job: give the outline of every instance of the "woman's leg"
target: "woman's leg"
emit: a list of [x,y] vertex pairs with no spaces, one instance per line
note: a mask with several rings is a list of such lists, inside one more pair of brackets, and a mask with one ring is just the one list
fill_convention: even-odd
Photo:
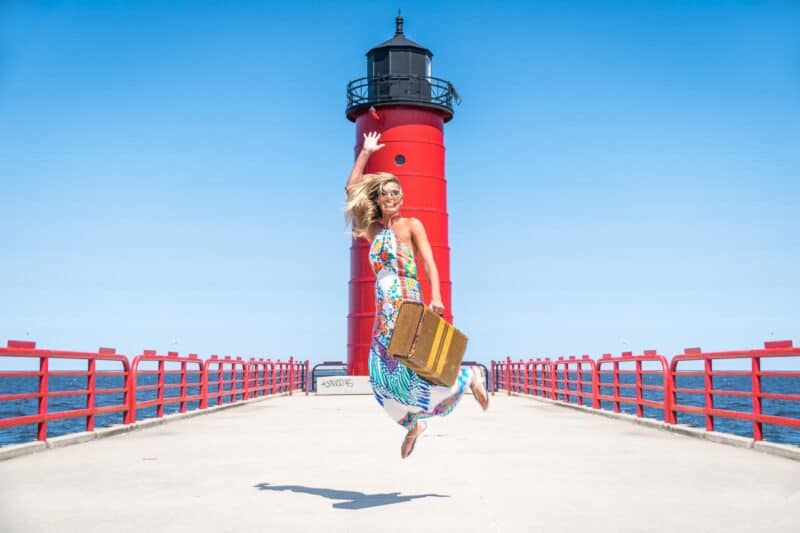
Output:
[[476,400],[484,411],[488,410],[489,402],[489,395],[484,382],[484,376],[482,368],[476,365],[472,367],[472,379],[470,387]]
[[[406,458],[413,452],[417,439],[427,428],[426,422],[417,419],[417,417],[414,417],[413,427],[409,429],[401,445],[401,458]],[[404,420],[400,420],[399,423],[405,427]]]

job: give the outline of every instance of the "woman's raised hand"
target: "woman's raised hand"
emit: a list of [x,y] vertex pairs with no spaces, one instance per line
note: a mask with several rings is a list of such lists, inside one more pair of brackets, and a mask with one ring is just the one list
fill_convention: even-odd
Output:
[[378,144],[381,134],[377,132],[371,132],[363,134],[364,140],[362,150],[368,153],[366,154],[371,154],[383,148],[385,144]]
[[345,186],[345,190],[349,196],[351,192],[361,181],[363,176],[363,171],[368,161],[371,154],[383,148],[384,144],[378,144],[380,137],[380,133],[376,132],[370,132],[363,135],[364,139],[362,148],[355,161]]

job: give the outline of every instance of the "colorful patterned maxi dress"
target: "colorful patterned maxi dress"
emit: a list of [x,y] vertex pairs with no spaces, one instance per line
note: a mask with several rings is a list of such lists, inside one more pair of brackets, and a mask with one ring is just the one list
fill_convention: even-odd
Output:
[[416,266],[412,250],[398,239],[391,229],[382,227],[371,244],[369,258],[376,276],[376,315],[369,357],[370,382],[377,400],[391,418],[409,430],[414,428],[418,420],[432,416],[449,414],[457,404],[470,383],[471,375],[468,369],[462,369],[452,387],[433,385],[392,357],[386,352],[402,300],[422,301]]

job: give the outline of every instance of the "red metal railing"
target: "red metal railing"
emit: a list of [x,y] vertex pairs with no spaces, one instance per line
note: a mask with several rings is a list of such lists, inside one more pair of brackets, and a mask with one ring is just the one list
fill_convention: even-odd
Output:
[[[38,370],[0,370],[0,404],[36,400],[36,413],[0,418],[0,429],[37,425],[36,439],[47,440],[49,421],[85,417],[85,431],[93,431],[97,416],[120,413],[122,424],[131,424],[140,419],[136,412],[154,408],[156,417],[163,417],[170,409],[182,413],[192,408],[205,409],[210,405],[236,402],[262,396],[289,393],[299,389],[308,393],[309,362],[259,360],[213,356],[204,361],[195,355],[182,356],[172,351],[165,355],[149,350],[135,357],[132,362],[112,348],[100,348],[97,353],[38,349],[34,342],[10,340],[5,348],[0,347],[0,360],[13,358],[37,360]],[[53,368],[52,360],[86,360],[86,370],[62,369]],[[67,409],[57,410],[52,399],[86,397],[85,405],[77,409],[72,401]],[[20,388],[22,381],[18,378],[36,380],[34,384],[10,394],[4,392]],[[101,367],[118,364],[119,370]],[[75,384],[76,380],[85,379],[85,386]],[[119,386],[108,384],[120,380]],[[114,401],[114,394],[121,399]],[[61,383],[68,378],[72,381]]]
[[[94,430],[96,416],[121,412],[124,421],[129,410],[130,368],[127,358],[123,355],[116,354],[114,348],[100,348],[97,353],[38,349],[35,342],[10,340],[5,348],[0,348],[0,357],[38,359],[38,370],[30,371],[20,370],[0,372],[0,390],[5,389],[2,385],[5,378],[35,378],[38,382],[36,392],[27,392],[0,395],[0,402],[34,399],[37,401],[37,413],[33,415],[25,415],[0,419],[0,429],[12,427],[37,424],[37,440],[45,440],[47,436],[48,422],[73,418],[85,418],[85,431]],[[85,406],[81,408],[57,411],[51,409],[50,399],[71,397],[86,396]],[[52,359],[86,360],[87,370],[57,370],[50,368]],[[58,377],[86,378],[85,388],[58,388],[53,390],[56,380],[50,379]],[[117,377],[122,379],[123,387],[98,388],[97,377]],[[97,397],[112,394],[122,394],[122,402],[108,405],[97,406]],[[97,361],[119,363],[121,370],[97,370]]]
[[273,394],[287,392],[290,390],[289,385],[289,362],[275,362],[272,387]]
[[497,362],[492,359],[490,363],[492,378],[492,395],[495,391],[504,389],[507,390],[509,395],[511,394],[511,367],[518,364],[511,361],[509,356],[505,362]]
[[517,362],[513,362],[510,366],[510,377],[509,381],[510,385],[509,392],[521,392],[524,387],[525,363],[521,360]]
[[294,390],[302,390],[308,393],[309,381],[309,361],[301,362],[296,361],[291,356],[287,362],[276,362],[274,372],[272,390],[276,393],[287,393],[292,396]]
[[210,405],[221,405],[227,403],[233,403],[240,400],[247,399],[246,385],[247,381],[247,363],[240,357],[225,356],[221,359],[216,355],[212,355],[203,364],[206,381],[205,391],[206,395],[204,407]]
[[513,392],[519,392],[549,398],[554,398],[553,388],[554,376],[552,362],[549,358],[543,359],[536,359],[513,361],[508,356],[505,362],[491,361],[491,370],[492,382],[490,387],[493,395],[497,390],[506,390],[509,395]]
[[[602,402],[610,402],[613,407],[613,411],[617,413],[621,412],[621,404],[630,404],[635,406],[635,414],[639,417],[644,417],[644,406],[663,410],[664,416],[669,412],[669,403],[670,399],[669,388],[670,381],[666,378],[669,368],[669,364],[664,356],[658,354],[653,350],[646,350],[640,355],[635,355],[631,352],[623,352],[620,357],[614,357],[609,354],[604,354],[597,362],[597,403],[595,407],[602,408]],[[644,398],[644,391],[655,391],[660,393],[661,401]],[[644,363],[658,363],[661,369],[653,370],[643,368]],[[661,384],[645,383],[645,377],[660,377]],[[611,388],[611,394],[602,394],[602,388]],[[611,381],[603,381],[603,376],[610,376]],[[611,370],[603,370],[603,366],[611,365]],[[624,381],[624,377],[631,377],[633,380]],[[630,394],[624,393],[630,390]]]
[[538,358],[527,362],[526,367],[526,393],[545,398],[553,398],[553,382],[554,374],[552,361],[548,358]]
[[[195,353],[180,357],[177,352],[170,352],[166,355],[159,355],[153,350],[147,350],[135,357],[131,364],[131,369],[133,376],[131,383],[130,406],[126,423],[131,423],[136,420],[138,410],[152,407],[156,407],[156,417],[162,417],[165,413],[165,406],[178,403],[178,410],[181,414],[187,411],[187,405],[191,402],[196,402],[199,409],[204,403],[205,366]],[[158,364],[154,371],[140,369],[140,364],[149,362]],[[147,399],[149,391],[155,391],[155,397]],[[154,383],[149,383],[147,378],[152,376],[156,378]],[[188,389],[197,389],[196,393],[190,394]]]
[[[705,426],[708,431],[714,431],[716,417],[749,421],[752,426],[753,440],[763,440],[763,424],[769,424],[800,429],[800,419],[785,416],[767,415],[763,413],[763,399],[800,402],[800,394],[767,393],[762,390],[762,379],[767,378],[800,378],[800,371],[772,371],[762,370],[761,365],[763,360],[773,358],[800,357],[800,348],[794,347],[791,341],[764,342],[764,349],[715,352],[703,352],[698,348],[687,348],[684,353],[673,358],[669,370],[671,393],[669,423],[676,423],[678,412],[691,413],[703,416],[705,420]],[[748,412],[717,408],[714,399],[718,396],[749,398],[752,409]],[[722,379],[735,376],[750,377],[751,390],[727,390],[715,387],[715,378]],[[749,370],[714,369],[714,361],[748,359]],[[679,387],[677,382],[679,377],[703,377],[703,389]],[[679,403],[679,394],[690,395],[703,395],[703,406],[695,406]],[[690,361],[700,361],[703,365],[703,370],[679,370],[678,366]]]
[[271,360],[261,358],[257,360],[251,357],[247,364],[247,382],[246,386],[248,398],[252,398],[265,396],[271,393],[270,385],[272,376],[274,372],[274,366]]
[[[502,390],[584,405],[589,400],[593,408],[623,412],[623,405],[631,406],[632,414],[638,417],[659,417],[646,409],[654,409],[663,413],[660,418],[669,424],[678,424],[678,413],[704,417],[706,430],[715,431],[715,417],[751,422],[753,441],[764,440],[763,424],[800,429],[800,417],[764,413],[764,401],[793,402],[794,407],[800,404],[800,371],[762,369],[762,361],[800,356],[800,348],[794,347],[791,341],[765,342],[763,349],[716,352],[703,352],[698,348],[688,349],[668,362],[666,357],[652,350],[636,355],[628,351],[618,356],[604,355],[595,361],[587,356],[552,359],[548,358],[516,362],[508,358],[501,362],[492,361],[493,391]],[[792,392],[765,392],[763,379],[797,378]],[[715,405],[715,397],[746,398],[750,409],[736,410]],[[730,377],[746,378],[749,389],[726,389],[716,385],[715,380],[722,381]],[[738,359],[747,361],[747,369],[722,369],[715,366],[715,362]],[[695,386],[680,384],[685,379],[702,380],[702,385]],[[693,363],[701,365],[701,369],[685,368]],[[688,402],[691,397],[701,397],[702,401]],[[591,380],[584,379],[585,373],[591,373]]]
[[[598,407],[597,364],[587,354],[579,358],[572,356],[568,358],[560,357],[550,365],[552,376],[549,382],[551,389],[551,399],[560,400],[581,405],[587,405],[584,400],[588,400],[589,406]],[[588,383],[584,378],[587,366],[590,375]],[[571,374],[575,374],[575,379],[571,378]],[[590,391],[584,390],[587,385]]]

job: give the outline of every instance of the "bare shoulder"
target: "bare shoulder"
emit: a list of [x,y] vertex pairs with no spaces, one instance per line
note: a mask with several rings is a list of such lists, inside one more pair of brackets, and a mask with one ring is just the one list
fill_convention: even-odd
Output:
[[405,234],[409,235],[417,233],[421,229],[423,228],[421,221],[414,217],[401,217],[403,218],[396,219],[394,223],[395,231],[399,231]]
[[406,219],[408,226],[411,230],[415,232],[420,231],[424,231],[424,226],[418,218],[414,217],[408,217]]

